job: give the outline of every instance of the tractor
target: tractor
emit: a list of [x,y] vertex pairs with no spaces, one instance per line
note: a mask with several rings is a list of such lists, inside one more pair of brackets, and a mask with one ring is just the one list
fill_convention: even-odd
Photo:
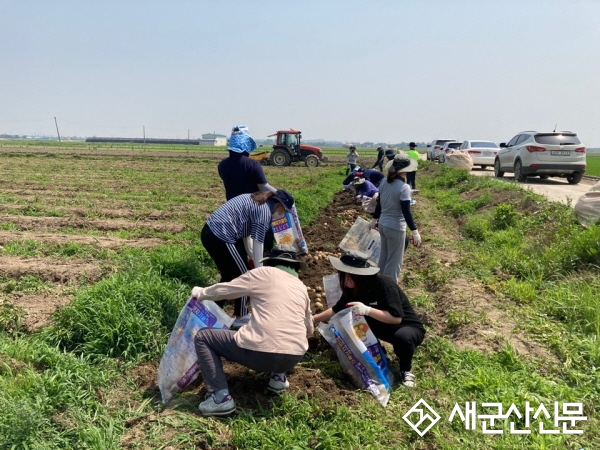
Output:
[[301,132],[296,130],[290,129],[291,130],[279,131],[275,134],[268,136],[271,137],[276,136],[276,140],[269,158],[269,164],[276,166],[288,166],[293,162],[303,161],[307,167],[317,167],[321,161],[326,161],[327,159],[323,157],[321,149],[317,147],[308,145],[301,144]]

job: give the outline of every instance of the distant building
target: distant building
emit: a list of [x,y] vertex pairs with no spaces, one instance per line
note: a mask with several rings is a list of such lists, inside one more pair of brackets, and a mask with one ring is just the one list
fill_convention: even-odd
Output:
[[375,145],[374,144],[373,142],[364,142],[363,145],[363,147],[367,148],[371,148]]
[[200,140],[200,145],[226,146],[227,146],[227,136],[221,134],[210,133],[206,134],[203,134]]

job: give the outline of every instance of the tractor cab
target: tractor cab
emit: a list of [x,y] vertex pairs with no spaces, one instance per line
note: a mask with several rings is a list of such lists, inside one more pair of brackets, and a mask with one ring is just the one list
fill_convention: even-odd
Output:
[[303,161],[307,167],[316,167],[323,159],[322,151],[318,147],[302,144],[301,140],[302,136],[301,132],[296,130],[291,129],[279,131],[275,134],[268,137],[276,136],[276,138],[270,158],[270,164],[277,166],[288,166],[293,162]]

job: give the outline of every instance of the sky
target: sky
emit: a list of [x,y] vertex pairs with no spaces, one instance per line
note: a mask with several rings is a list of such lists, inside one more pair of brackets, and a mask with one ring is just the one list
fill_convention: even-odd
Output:
[[543,1],[473,0],[315,0],[293,1],[259,0],[131,1],[72,1],[0,0],[0,133],[56,135],[55,117],[62,136],[143,137],[168,138],[193,138],[212,132],[228,135],[235,124],[247,125],[253,138],[262,139],[280,129],[301,129],[304,138],[359,142],[430,141],[437,138],[478,139],[506,142],[522,130],[572,130],[590,147],[600,147],[600,0]]

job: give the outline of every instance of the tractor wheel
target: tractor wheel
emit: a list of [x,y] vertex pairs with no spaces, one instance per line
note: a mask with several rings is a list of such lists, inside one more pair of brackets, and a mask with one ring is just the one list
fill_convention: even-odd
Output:
[[260,160],[260,164],[263,166],[268,166],[269,164],[269,159],[267,158],[262,158],[264,159]]
[[320,162],[317,156],[315,155],[308,155],[305,160],[305,164],[308,168],[309,167],[313,168],[318,166]]
[[289,166],[291,163],[291,157],[289,153],[285,150],[281,149],[277,149],[272,152],[270,159],[271,164],[275,166]]

